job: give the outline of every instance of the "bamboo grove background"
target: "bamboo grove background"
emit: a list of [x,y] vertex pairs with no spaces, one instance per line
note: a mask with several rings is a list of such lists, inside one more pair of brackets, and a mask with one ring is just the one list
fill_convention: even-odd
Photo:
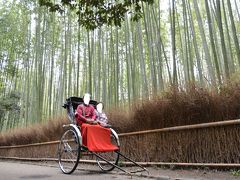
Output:
[[103,101],[107,107],[131,106],[133,100],[150,99],[161,92],[169,89],[170,85],[186,88],[190,82],[204,88],[214,88],[218,90],[220,86],[234,76],[238,77],[240,62],[239,31],[240,25],[240,15],[239,11],[240,3],[236,0],[177,0],[173,1],[155,0],[154,5],[143,4],[143,18],[138,22],[132,22],[127,14],[121,27],[110,27],[104,26],[93,31],[88,31],[80,26],[75,13],[66,8],[64,14],[51,13],[45,8],[39,6],[37,1],[0,1],[0,108],[0,129],[4,130],[16,127],[22,127],[32,123],[44,121],[49,118],[63,113],[61,106],[65,99],[70,96],[81,96],[86,92],[91,93],[94,99]]

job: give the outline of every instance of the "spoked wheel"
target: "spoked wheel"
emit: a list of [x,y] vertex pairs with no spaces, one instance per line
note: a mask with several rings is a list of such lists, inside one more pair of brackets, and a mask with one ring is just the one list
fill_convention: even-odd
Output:
[[[115,151],[105,152],[98,152],[97,154],[99,155],[110,162],[116,165],[118,164],[119,156],[119,154],[117,153],[119,150]],[[102,171],[106,172],[108,171],[112,171],[115,167],[110,164],[109,164],[106,162],[97,157],[98,158],[96,158],[98,165]],[[111,133],[111,142],[112,144],[118,146],[119,148],[119,144],[117,143],[117,139],[114,135],[114,134]]]
[[71,129],[69,129],[63,134],[59,144],[58,151],[58,157],[59,165],[63,173],[67,174],[71,174],[76,168],[78,164],[80,156],[80,148],[79,139],[75,130]]

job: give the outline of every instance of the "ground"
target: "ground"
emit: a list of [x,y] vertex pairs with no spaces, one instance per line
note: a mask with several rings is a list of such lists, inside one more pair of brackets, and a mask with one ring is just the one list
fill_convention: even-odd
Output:
[[[82,164],[80,163],[76,171],[70,175],[66,175],[61,172],[56,162],[35,162],[0,160],[0,179],[12,180],[19,179],[45,179],[49,180],[56,179],[61,180],[70,179],[72,180],[81,178],[82,179],[97,179],[101,180],[114,179],[153,179],[164,180],[171,179],[175,180],[186,179],[186,180],[193,179],[203,180],[207,179],[226,180],[236,179],[240,179],[240,176],[234,176],[232,171],[202,170],[192,169],[185,170],[181,169],[169,169],[157,167],[148,167],[149,175],[145,173],[133,175],[132,177],[125,174],[117,170],[107,173],[102,173],[98,166],[96,165]],[[129,170],[134,168],[132,167],[123,167]]]

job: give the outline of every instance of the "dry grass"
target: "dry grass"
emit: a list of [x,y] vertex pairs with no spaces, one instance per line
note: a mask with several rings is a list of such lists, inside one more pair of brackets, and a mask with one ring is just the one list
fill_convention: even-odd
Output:
[[128,115],[125,120],[124,113],[125,112],[119,111],[116,117],[113,112],[111,119],[114,123],[112,124],[117,125],[117,122],[126,122],[126,125],[121,130],[121,132],[126,132],[142,130],[153,129],[177,126],[182,125],[186,125],[204,123],[227,120],[236,119],[240,118],[240,83],[228,83],[220,88],[218,92],[215,90],[208,90],[194,86],[194,85],[188,87],[186,90],[173,88],[169,91],[164,93],[160,96],[156,97],[151,100],[143,101],[135,104],[129,116]]
[[109,122],[113,127],[116,131],[117,132],[127,132],[125,131],[129,129],[129,127],[132,127],[132,120],[131,122],[132,113],[122,109],[114,108],[107,112],[107,116],[109,120]]
[[66,118],[59,117],[61,118],[51,119],[46,123],[44,124],[34,124],[27,128],[22,128],[16,129],[0,134],[0,146],[15,145],[23,144],[27,144],[41,142],[45,142],[55,140],[59,140],[63,131],[62,125],[67,123],[68,122]]
[[[202,123],[235,119],[239,118],[240,112],[240,83],[236,82],[234,83],[229,83],[221,87],[218,92],[208,90],[191,85],[186,90],[173,88],[159,96],[152,99],[135,103],[132,107],[131,111],[127,112],[121,109],[111,109],[107,113],[110,123],[118,133],[159,128]],[[67,117],[58,118],[52,119],[45,124],[37,124],[24,129],[16,129],[4,134],[0,134],[0,146],[5,145],[23,144],[48,141],[59,139],[63,131],[62,124],[68,123]]]

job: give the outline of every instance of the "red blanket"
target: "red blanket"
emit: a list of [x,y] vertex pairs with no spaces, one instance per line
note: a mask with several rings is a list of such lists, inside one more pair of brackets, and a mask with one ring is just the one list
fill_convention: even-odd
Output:
[[109,128],[105,128],[99,125],[91,125],[84,123],[83,123],[81,127],[82,138],[83,142],[82,140],[84,146],[88,147],[89,150],[95,152],[104,152],[118,150],[118,147],[112,144],[111,141],[110,136],[111,132]]

